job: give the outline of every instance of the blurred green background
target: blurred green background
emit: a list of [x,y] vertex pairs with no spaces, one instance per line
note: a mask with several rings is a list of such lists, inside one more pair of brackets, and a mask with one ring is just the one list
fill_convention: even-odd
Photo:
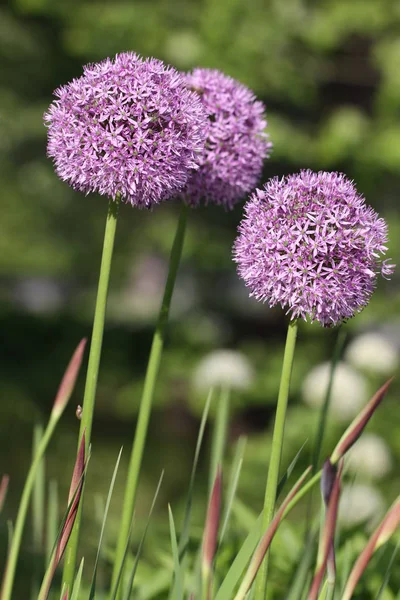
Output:
[[[29,462],[33,423],[46,420],[56,387],[73,348],[81,337],[90,335],[106,208],[105,198],[77,194],[58,180],[46,155],[46,131],[41,120],[56,87],[80,75],[82,65],[127,50],[155,56],[183,70],[198,66],[217,68],[249,85],[266,104],[269,132],[275,148],[262,176],[282,175],[303,168],[340,170],[356,181],[359,190],[390,224],[390,257],[400,262],[400,3],[396,0],[245,0],[139,0],[108,2],[68,0],[14,0],[0,7],[0,336],[0,471],[12,476],[6,515],[12,519]],[[197,363],[213,349],[228,348],[243,351],[256,375],[251,386],[232,395],[231,446],[242,432],[251,436],[246,453],[241,498],[258,511],[261,505],[268,455],[269,438],[287,321],[281,310],[271,310],[250,299],[237,277],[230,253],[242,209],[241,204],[231,214],[212,207],[192,211],[174,300],[168,341],[162,365],[140,491],[139,514],[146,510],[161,468],[167,469],[160,510],[165,510],[165,498],[177,506],[188,481],[194,445],[205,395],[193,384]],[[177,219],[177,205],[169,202],[149,213],[122,206],[118,228],[96,412],[86,508],[87,547],[95,538],[93,503],[97,494],[105,494],[119,447],[124,444],[123,463],[112,510],[116,524],[122,500],[123,483],[151,338],[165,279],[167,261]],[[285,466],[307,438],[302,465],[308,462],[318,414],[300,402],[302,381],[314,364],[330,359],[337,332],[302,324],[299,337],[284,459]],[[382,280],[368,308],[346,325],[347,343],[360,332],[384,328],[398,350],[400,342],[400,272],[390,282]],[[59,480],[61,498],[65,498],[72,468],[78,428],[74,410],[82,397],[84,374],[52,446],[47,465],[47,477]],[[394,469],[379,485],[388,504],[399,490],[400,429],[398,382],[370,428],[384,436],[392,454]],[[199,497],[205,499],[207,475],[207,449],[200,464]],[[345,426],[332,420],[326,441],[327,453]],[[385,379],[367,370],[366,384],[370,393]],[[0,528],[4,558],[6,529],[4,519]],[[29,531],[26,542],[27,562],[30,550]],[[199,500],[200,519],[205,509]]]

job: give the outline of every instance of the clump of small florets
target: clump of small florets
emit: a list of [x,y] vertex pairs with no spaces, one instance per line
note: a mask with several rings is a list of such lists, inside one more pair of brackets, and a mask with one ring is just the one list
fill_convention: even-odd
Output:
[[204,149],[206,116],[198,95],[188,89],[183,76],[174,69],[153,58],[143,60],[135,54],[127,52],[102,62],[84,67],[82,76],[54,91],[56,97],[45,116],[45,122],[48,127],[48,155],[53,158],[57,175],[75,189],[86,193],[95,192],[114,198],[118,195],[125,201],[135,206],[149,206],[171,197],[180,191],[193,171],[198,168],[199,158]]
[[260,190],[256,191],[245,206],[245,215],[239,227],[239,233],[234,246],[234,259],[238,264],[238,271],[256,299],[269,302],[270,307],[279,304],[294,318],[299,317],[318,321],[325,326],[335,325],[353,316],[367,305],[375,287],[378,274],[388,277],[395,267],[382,259],[387,249],[387,225],[357,192],[353,183],[342,174],[305,170],[281,179],[273,178]]
[[185,189],[185,199],[191,206],[198,206],[203,199],[205,204],[213,203],[230,209],[255,187],[261,175],[264,159],[268,157],[272,146],[265,131],[267,123],[265,119],[265,107],[262,102],[258,101],[252,91],[234,79],[216,70],[198,68],[186,76],[188,88],[197,92],[208,115],[208,121],[206,127],[206,145],[199,170],[194,173]]

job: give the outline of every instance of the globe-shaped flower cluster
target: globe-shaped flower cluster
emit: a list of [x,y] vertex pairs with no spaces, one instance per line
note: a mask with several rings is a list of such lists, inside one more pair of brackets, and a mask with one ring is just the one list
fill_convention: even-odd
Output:
[[371,208],[366,205],[362,196],[358,194],[353,183],[342,174],[306,170],[281,179],[273,178],[261,190],[257,190],[245,206],[245,215],[239,227],[239,233],[234,246],[234,259],[238,264],[238,271],[256,299],[269,302],[270,307],[279,304],[288,311],[293,319],[299,317],[318,321],[324,326],[331,326],[351,317],[366,306],[375,287],[378,274],[388,277],[395,267],[382,259],[387,249],[387,227],[385,221]]
[[203,199],[205,204],[213,203],[230,209],[255,187],[261,175],[264,159],[268,157],[272,146],[265,131],[267,123],[265,119],[265,108],[262,102],[257,101],[252,91],[234,79],[216,70],[198,68],[186,76],[188,88],[197,92],[208,115],[208,121],[206,127],[206,145],[199,170],[195,172],[188,182],[184,193],[186,202],[197,207]]
[[114,60],[107,59],[100,63],[84,67],[83,76],[56,90],[55,99],[44,118],[48,128],[48,155],[53,158],[57,174],[74,188],[86,193],[95,192],[114,198],[118,195],[124,200],[136,206],[149,206],[171,197],[181,190],[191,173],[198,168],[200,156],[204,148],[207,117],[198,95],[187,88],[183,75],[155,59],[142,59],[133,53],[118,54]]

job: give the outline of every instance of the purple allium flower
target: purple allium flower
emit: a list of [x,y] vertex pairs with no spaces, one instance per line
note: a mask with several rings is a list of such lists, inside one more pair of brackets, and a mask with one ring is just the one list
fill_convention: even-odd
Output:
[[395,266],[381,259],[387,249],[387,225],[357,192],[354,184],[342,174],[304,170],[299,173],[279,179],[275,178],[268,181],[263,190],[257,189],[245,206],[245,215],[239,227],[239,234],[234,245],[234,259],[238,264],[238,272],[256,299],[269,302],[270,307],[279,304],[291,314],[292,319],[299,317],[318,321],[324,326],[335,325],[361,311],[367,304],[375,287],[378,274],[389,277]]
[[186,77],[188,87],[197,92],[208,115],[208,122],[206,126],[206,147],[199,170],[194,173],[184,191],[185,201],[196,207],[203,199],[205,203],[214,203],[230,209],[255,187],[260,177],[264,159],[268,157],[272,146],[265,131],[267,123],[265,119],[265,108],[262,102],[258,101],[251,90],[232,78],[216,70],[204,69],[196,69]]
[[48,155],[53,158],[57,174],[74,188],[86,193],[95,192],[114,198],[118,194],[126,201],[136,206],[147,207],[169,198],[180,191],[193,171],[198,168],[199,158],[204,149],[207,117],[197,94],[187,89],[184,77],[172,68],[155,59],[142,59],[134,53],[127,52],[99,63],[85,66],[81,77],[55,91],[56,98],[45,115],[45,121],[48,126]]

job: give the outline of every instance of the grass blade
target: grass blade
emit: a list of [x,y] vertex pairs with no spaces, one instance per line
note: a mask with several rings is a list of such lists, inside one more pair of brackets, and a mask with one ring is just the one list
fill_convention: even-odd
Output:
[[172,511],[170,505],[168,505],[169,517],[170,532],[172,552],[173,556],[174,568],[173,572],[174,576],[174,584],[176,589],[176,593],[175,600],[182,600],[183,596],[183,576],[180,563],[178,546],[177,542],[176,531]]
[[309,440],[305,440],[305,441],[300,448],[289,465],[286,471],[280,480],[278,484],[277,491],[277,498],[278,498],[284,487],[286,483],[289,479],[301,455],[304,448],[308,441]]
[[110,600],[115,600],[117,596],[121,589],[119,588],[127,558],[130,544],[132,531],[135,517],[135,515],[133,515],[132,521],[129,529],[128,536],[121,563],[119,570],[117,573],[117,577],[115,583],[112,588],[110,595]]
[[382,584],[379,590],[377,595],[376,600],[381,600],[389,582],[393,565],[394,565],[398,552],[400,548],[400,542],[398,542],[395,547],[386,570],[385,576],[382,582]]
[[81,584],[82,575],[83,571],[84,563],[84,558],[82,558],[76,577],[74,583],[70,600],[78,600]]
[[51,559],[44,576],[39,594],[38,600],[47,600],[53,578],[57,567],[65,550],[79,507],[83,485],[84,478],[90,456],[85,460],[85,435],[83,434],[80,445],[73,472],[68,499],[68,507],[57,536],[54,549],[52,553]]
[[135,560],[130,576],[126,592],[124,596],[124,600],[129,600],[132,590],[134,579],[139,562],[145,540],[150,522],[153,512],[159,494],[164,474],[164,470],[161,474],[152,502],[143,534],[140,541],[136,555]]
[[86,340],[82,340],[75,351],[71,360],[66,370],[58,390],[48,424],[35,457],[30,467],[25,483],[18,511],[11,548],[8,558],[3,580],[1,595],[2,600],[10,600],[11,598],[20,547],[32,490],[40,464],[58,422],[66,406],[71,395],[78,375],[82,360]]
[[249,566],[239,589],[235,597],[235,600],[243,600],[249,591],[262,565],[263,561],[270,546],[274,536],[283,518],[283,516],[288,505],[297,492],[301,487],[311,471],[311,467],[309,467],[302,475],[291,490],[281,505],[266,531],[263,535],[251,559]]
[[180,537],[179,544],[180,558],[182,559],[186,549],[189,538],[190,522],[193,498],[194,483],[197,470],[198,461],[203,440],[206,423],[211,402],[212,401],[213,391],[210,389],[203,412],[198,435],[192,468],[186,504],[182,530]]
[[328,385],[323,405],[322,404],[318,425],[312,457],[312,463],[313,471],[316,471],[319,463],[326,424],[329,408],[334,378],[336,369],[346,338],[346,332],[340,327],[339,329],[335,343],[331,361]]
[[106,524],[113,491],[122,453],[122,447],[119,452],[112,476],[111,481],[108,492],[105,508],[101,529],[96,557],[93,572],[92,580],[89,595],[89,600],[93,600],[95,596],[97,571],[101,552],[104,533]]
[[260,539],[260,530],[261,530],[263,514],[261,513],[247,536],[239,551],[235,557],[229,570],[215,596],[215,600],[232,600],[234,594],[234,590]]
[[229,417],[230,390],[225,388],[226,389],[221,389],[217,410],[216,418],[213,432],[211,452],[209,483],[210,494],[214,483],[219,465],[223,465],[223,461],[227,437]]
[[219,543],[221,544],[228,527],[228,525],[237,488],[241,471],[247,439],[242,437],[238,441],[234,459],[232,464],[230,477],[227,494],[226,503],[223,516]]

